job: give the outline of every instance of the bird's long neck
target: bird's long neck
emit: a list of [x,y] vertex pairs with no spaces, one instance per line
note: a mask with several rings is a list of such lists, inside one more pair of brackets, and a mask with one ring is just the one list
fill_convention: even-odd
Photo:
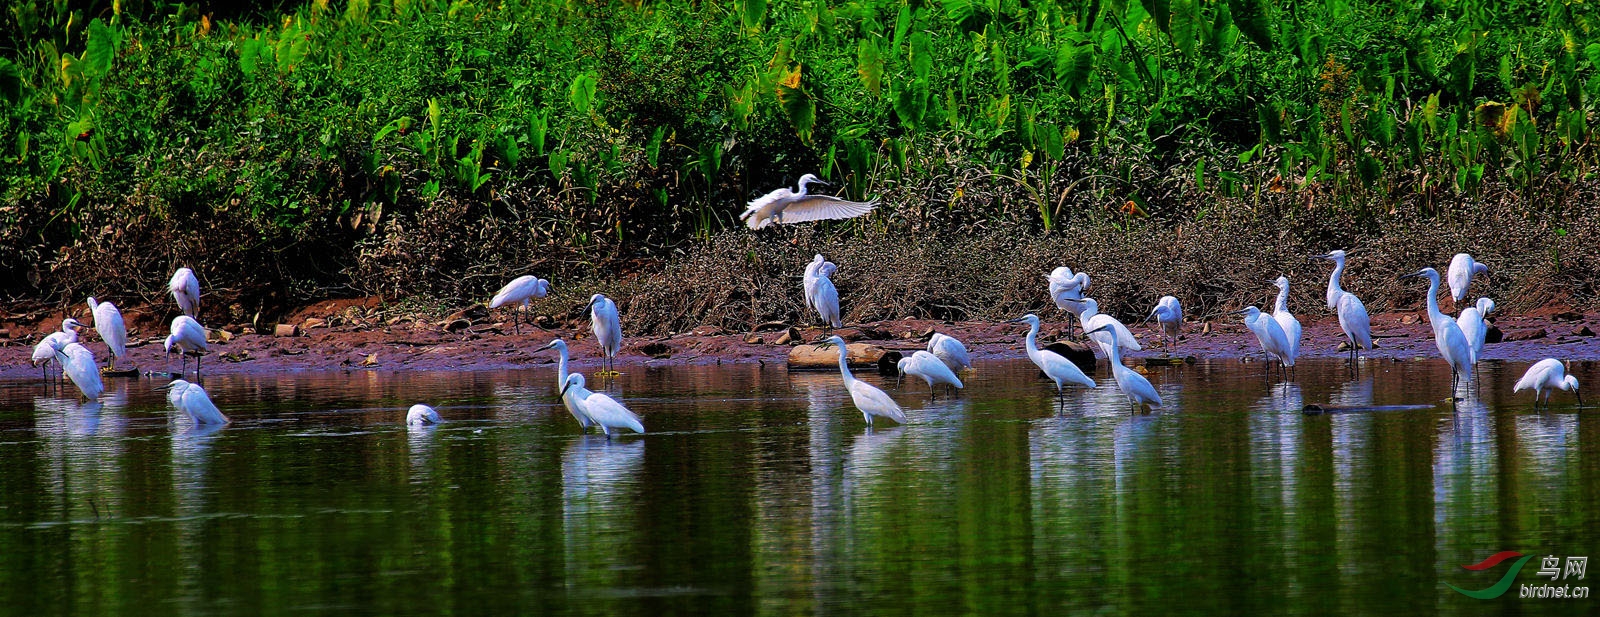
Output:
[[1289,289],[1288,285],[1282,285],[1276,300],[1275,307],[1275,312],[1288,312],[1287,302],[1289,294]]
[[1037,323],[1030,324],[1030,329],[1025,339],[1025,348],[1030,359],[1038,360],[1040,353],[1037,343],[1037,335],[1041,326]]
[[1441,319],[1446,319],[1439,307],[1437,296],[1440,285],[1440,279],[1437,275],[1429,277],[1430,284],[1427,299],[1427,306],[1431,323],[1439,323]]
[[847,355],[848,351],[846,345],[842,344],[837,346],[839,351],[839,365],[843,379],[847,387],[852,384],[855,380],[848,366],[848,360]]
[[1115,371],[1122,366],[1121,355],[1122,353],[1120,344],[1113,344],[1108,346],[1102,345],[1108,355],[1108,360],[1113,371]]
[[558,375],[558,383],[565,384],[568,374],[568,354],[567,350],[564,346],[559,348]]
[[1327,290],[1327,303],[1329,309],[1336,309],[1339,299],[1343,294],[1340,284],[1340,278],[1345,267],[1344,260],[1335,261],[1335,267],[1331,274]]
[[797,182],[798,191],[797,189],[797,196],[802,196],[807,195],[808,189],[808,182],[804,180],[801,180]]

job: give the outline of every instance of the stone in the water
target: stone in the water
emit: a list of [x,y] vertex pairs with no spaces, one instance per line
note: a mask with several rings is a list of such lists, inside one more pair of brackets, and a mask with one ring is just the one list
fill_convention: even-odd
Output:
[[1047,346],[1045,350],[1059,354],[1072,362],[1087,375],[1093,375],[1096,367],[1096,356],[1090,347],[1085,344],[1074,341],[1058,341]]
[[1548,334],[1546,330],[1541,327],[1536,329],[1517,330],[1504,334],[1503,341],[1518,341],[1533,340],[1545,338]]
[[1592,337],[1596,334],[1586,325],[1581,325],[1572,332],[1573,336],[1584,337]]

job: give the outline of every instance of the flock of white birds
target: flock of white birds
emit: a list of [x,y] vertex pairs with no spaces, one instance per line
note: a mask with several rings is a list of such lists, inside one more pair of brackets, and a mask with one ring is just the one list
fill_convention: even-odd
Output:
[[[1142,347],[1128,327],[1111,315],[1101,313],[1097,301],[1087,295],[1092,281],[1087,273],[1060,266],[1047,275],[1047,290],[1053,304],[1077,320],[1085,337],[1107,355],[1116,384],[1135,410],[1161,406],[1163,401],[1150,380],[1121,361],[1124,350],[1138,351]],[[170,334],[163,343],[168,356],[168,377],[176,375],[164,388],[171,406],[185,413],[198,426],[229,422],[201,385],[181,378],[187,375],[187,357],[195,357],[195,378],[200,379],[200,360],[207,351],[207,329],[197,319],[201,304],[200,281],[189,268],[178,268],[167,286],[182,314],[171,320]],[[1438,352],[1453,370],[1452,399],[1456,385],[1472,379],[1488,331],[1485,319],[1496,305],[1488,298],[1480,298],[1453,319],[1440,310],[1437,298],[1442,278],[1434,268],[1426,268],[1401,278],[1427,278],[1429,284],[1426,305]],[[808,192],[810,184],[825,184],[809,173],[801,177],[796,190],[781,188],[751,202],[742,218],[752,230],[772,224],[850,218],[870,213],[877,202],[855,202]],[[583,374],[568,372],[568,346],[559,338],[544,346],[558,353],[556,395],[585,431],[596,426],[609,437],[615,429],[645,432],[641,419],[613,397],[587,389]],[[1289,279],[1279,276],[1273,283],[1280,290],[1270,314],[1252,305],[1235,312],[1286,377],[1293,369],[1301,345],[1302,325],[1288,309]],[[49,384],[48,367],[53,361],[87,399],[97,399],[105,391],[95,354],[77,340],[84,324],[66,317],[61,328],[35,345],[32,364],[44,367]],[[943,332],[932,335],[925,349],[898,361],[899,375],[919,378],[937,395],[937,387],[948,386],[953,391],[964,387],[959,375],[973,367],[965,345]],[[1341,249],[1315,257],[1333,262],[1325,303],[1337,316],[1354,367],[1361,349],[1372,349],[1370,318],[1360,298],[1339,285],[1348,255]],[[1055,386],[1062,405],[1069,384],[1096,389],[1097,383],[1066,357],[1039,346],[1040,317],[1029,314],[1008,322],[1028,325],[1024,348],[1028,357]],[[850,371],[847,342],[832,334],[817,344],[838,348],[839,367],[845,388],[870,427],[875,417],[906,423],[904,410],[884,390],[854,378]],[[804,268],[802,284],[805,302],[829,329],[842,327],[839,294],[831,279],[838,267],[818,253]],[[617,305],[603,294],[593,294],[585,310],[606,367],[601,373],[615,375],[615,360],[624,338]],[[1540,360],[1516,384],[1513,391],[1534,390],[1536,404],[1547,405],[1554,390],[1572,391],[1583,404],[1577,380],[1558,359]],[[121,313],[113,303],[87,299],[95,329],[109,350],[107,371],[126,356],[127,332]],[[536,299],[549,294],[550,281],[522,275],[506,285],[489,302],[489,308],[512,307],[514,332],[520,332],[520,314]],[[1163,296],[1144,320],[1153,320],[1166,347],[1176,346],[1185,319],[1176,296]],[[1474,276],[1487,274],[1488,268],[1467,254],[1454,255],[1444,279],[1457,306],[1464,301]],[[404,422],[410,426],[427,426],[442,422],[436,410],[426,405],[413,405]],[[170,373],[170,354],[180,354],[180,373]]]

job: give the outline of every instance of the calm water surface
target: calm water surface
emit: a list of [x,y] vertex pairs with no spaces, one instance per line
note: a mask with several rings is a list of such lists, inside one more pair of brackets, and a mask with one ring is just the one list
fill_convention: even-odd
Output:
[[[1565,392],[1546,413],[1509,391],[1525,364],[1487,364],[1480,394],[1452,409],[1307,417],[1303,404],[1425,404],[1443,399],[1450,377],[1441,362],[1373,362],[1353,381],[1338,362],[1303,362],[1295,382],[1267,384],[1258,365],[1223,361],[1151,372],[1168,408],[1134,416],[1108,377],[1100,389],[1071,391],[1059,415],[1052,390],[1026,362],[981,362],[962,396],[930,402],[921,381],[899,390],[873,376],[907,407],[911,424],[868,431],[834,373],[793,373],[755,366],[643,368],[590,387],[621,397],[653,432],[615,439],[583,435],[553,395],[553,369],[489,373],[344,373],[209,377],[204,383],[234,423],[219,431],[197,432],[178,420],[149,380],[115,380],[100,404],[49,395],[35,382],[0,382],[0,614],[533,614],[651,615],[670,614],[1131,614],[1597,614],[1598,600],[1473,599],[1448,588],[1488,588],[1508,567],[1472,573],[1460,568],[1507,549],[1535,555],[1600,556],[1600,410],[1576,410]],[[409,430],[399,424],[413,402],[431,402],[449,422],[435,429]],[[1600,369],[1574,365],[1584,384],[1600,383]],[[1536,557],[1516,580],[1537,585]]]

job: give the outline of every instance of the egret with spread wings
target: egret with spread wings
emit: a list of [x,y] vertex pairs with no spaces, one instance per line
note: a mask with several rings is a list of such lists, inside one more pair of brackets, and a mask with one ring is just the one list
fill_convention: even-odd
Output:
[[827,195],[807,193],[810,184],[826,184],[811,174],[804,174],[798,181],[796,191],[786,187],[775,190],[749,203],[747,209],[740,217],[753,230],[762,229],[773,223],[788,224],[819,220],[855,218],[870,213],[877,204],[876,200],[867,202],[854,202]]

